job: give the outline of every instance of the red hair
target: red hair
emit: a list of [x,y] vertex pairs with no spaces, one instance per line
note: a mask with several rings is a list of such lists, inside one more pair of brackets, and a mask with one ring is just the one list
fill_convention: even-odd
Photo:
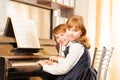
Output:
[[68,29],[69,28],[75,27],[76,30],[81,30],[82,32],[82,36],[81,34],[80,38],[79,38],[75,40],[81,43],[89,49],[90,47],[90,43],[89,45],[88,38],[86,36],[87,31],[86,30],[84,23],[83,17],[81,16],[75,15],[77,16],[74,16],[70,17],[66,23]]

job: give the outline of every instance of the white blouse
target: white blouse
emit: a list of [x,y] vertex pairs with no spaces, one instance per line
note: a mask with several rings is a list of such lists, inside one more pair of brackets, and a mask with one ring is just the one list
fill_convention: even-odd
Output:
[[60,58],[58,59],[58,63],[55,63],[51,65],[46,65],[48,64],[44,65],[43,66],[43,70],[49,73],[56,75],[62,75],[68,73],[76,64],[84,52],[84,46],[82,44],[78,43],[71,42],[66,46],[71,46],[69,48],[69,52],[66,57],[67,58]]

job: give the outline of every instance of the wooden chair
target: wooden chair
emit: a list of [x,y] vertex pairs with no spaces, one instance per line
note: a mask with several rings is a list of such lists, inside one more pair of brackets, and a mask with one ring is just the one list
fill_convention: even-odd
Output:
[[114,48],[112,46],[111,50],[109,50],[105,47],[104,47],[101,49],[95,48],[94,53],[92,64],[92,66],[97,72],[97,80],[106,80],[107,73],[110,61]]

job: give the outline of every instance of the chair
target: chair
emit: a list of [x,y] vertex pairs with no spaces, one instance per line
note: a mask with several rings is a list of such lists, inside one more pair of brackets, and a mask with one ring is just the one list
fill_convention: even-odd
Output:
[[109,50],[105,47],[104,47],[101,49],[95,48],[94,53],[92,64],[92,66],[97,72],[97,79],[95,80],[106,80],[107,73],[110,61],[114,48],[113,47]]

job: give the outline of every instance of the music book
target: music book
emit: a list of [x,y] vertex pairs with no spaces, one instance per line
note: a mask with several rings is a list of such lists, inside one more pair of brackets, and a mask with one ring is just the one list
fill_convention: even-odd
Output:
[[14,37],[16,39],[17,47],[17,48],[22,49],[40,49],[40,44],[39,39],[37,33],[36,25],[34,21],[33,20],[18,18],[9,17],[8,16],[7,21],[4,33],[3,35],[9,37]]

